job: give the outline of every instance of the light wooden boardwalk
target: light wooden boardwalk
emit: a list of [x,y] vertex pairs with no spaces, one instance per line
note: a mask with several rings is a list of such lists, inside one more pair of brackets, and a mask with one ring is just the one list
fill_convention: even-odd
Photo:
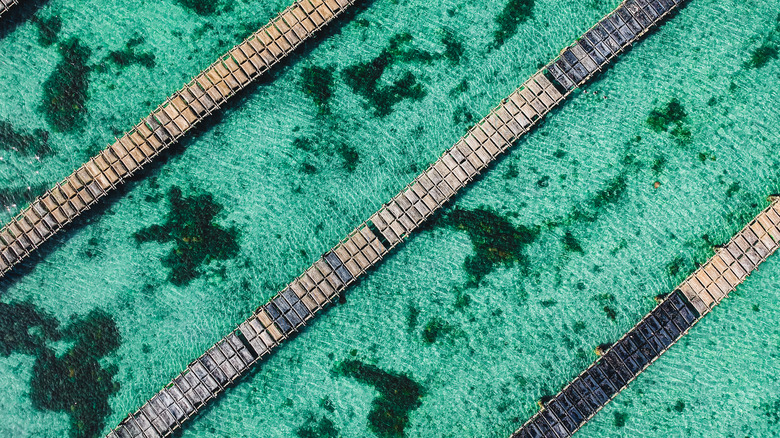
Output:
[[716,254],[684,281],[630,331],[608,349],[604,355],[571,382],[533,417],[513,434],[511,438],[565,438],[572,435],[672,345],[690,330],[690,328],[739,285],[768,257],[777,250],[780,239],[780,199],[772,198],[771,204],[730,240],[728,244],[718,249]]
[[341,292],[404,240],[424,221],[473,179],[573,91],[608,64],[611,59],[628,48],[680,2],[654,2],[665,8],[642,13],[647,4],[627,1],[553,61],[534,75],[466,133],[459,141],[397,195],[267,303],[259,308],[235,330],[195,361],[140,409],[126,418],[108,437],[112,438],[168,436],[273,349],[302,329],[309,320],[335,300]]
[[299,0],[282,12],[264,27],[225,54],[162,104],[126,134],[51,189],[36,199],[0,231],[0,277],[101,198],[129,178],[182,136],[200,121],[218,109],[232,96],[265,72],[351,5],[356,0]]
[[0,16],[1,16],[10,8],[18,3],[18,0],[0,0]]

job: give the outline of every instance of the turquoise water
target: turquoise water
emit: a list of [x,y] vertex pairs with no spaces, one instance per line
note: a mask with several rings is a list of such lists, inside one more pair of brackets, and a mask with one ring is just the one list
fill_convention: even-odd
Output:
[[[617,339],[654,306],[653,296],[668,291],[711,254],[709,245],[724,242],[766,205],[765,196],[778,191],[778,60],[770,55],[780,38],[778,1],[691,1],[679,14],[554,113],[456,200],[457,211],[484,212],[496,222],[529,232],[512,261],[484,267],[477,283],[467,261],[475,252],[473,223],[458,231],[446,214],[407,242],[346,295],[346,301],[329,310],[185,428],[183,437],[375,436],[370,414],[382,396],[375,387],[340,371],[353,360],[377,366],[387,380],[405,374],[423,393],[420,403],[409,406],[406,437],[507,436],[535,412],[538,398],[554,393],[595,359],[596,345]],[[503,97],[618,3],[613,1],[536,1],[532,15],[499,47],[492,47],[504,1],[431,2],[379,0],[369,3],[252,90],[75,225],[47,245],[47,249],[0,282],[1,303],[12,304],[11,316],[26,302],[43,321],[59,323],[59,339],[38,326],[25,331],[37,348],[18,347],[19,332],[1,338],[0,436],[61,437],[78,428],[69,412],[84,412],[90,424],[105,433],[405,185]],[[268,20],[285,2],[221,1],[213,14],[200,15],[172,0],[111,4],[101,1],[51,0],[0,34],[0,119],[11,124],[17,140],[49,132],[45,146],[30,140],[27,151],[0,148],[0,188],[6,221],[24,202],[25,190],[54,183],[129,127],[212,60]],[[777,282],[780,267],[773,258],[580,432],[582,437],[629,436],[763,437],[780,434],[779,348]],[[135,232],[171,219],[171,187],[180,187],[183,196],[223,207],[205,229],[227,233],[239,250],[196,267],[190,282],[173,281],[164,261],[174,242],[137,242]],[[349,85],[349,67],[377,58],[398,34],[412,35],[377,85],[381,90],[410,72],[425,95],[401,99],[386,116]],[[87,72],[83,115],[67,122],[42,110],[47,88],[76,71]],[[314,65],[332,73],[332,96],[324,109],[303,91],[304,78]],[[109,408],[75,409],[67,396],[59,408],[36,397],[61,386],[69,393],[92,393]],[[64,68],[59,45],[77,38],[86,69]],[[51,46],[38,30],[54,16],[62,17]],[[51,351],[65,366],[37,372],[44,351]],[[69,351],[98,351],[92,361],[65,362]],[[122,342],[107,346],[100,335],[116,328]],[[754,52],[769,55],[761,67],[748,65]],[[0,318],[2,334],[12,332],[11,318]],[[452,40],[463,47],[462,57],[452,56]],[[81,379],[86,368],[105,378]],[[80,332],[78,321],[98,321]],[[667,111],[674,100],[685,111]]]

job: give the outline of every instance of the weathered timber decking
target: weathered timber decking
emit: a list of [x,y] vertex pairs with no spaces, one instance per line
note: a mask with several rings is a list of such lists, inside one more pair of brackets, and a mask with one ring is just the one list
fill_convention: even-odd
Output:
[[[605,66],[615,56],[628,48],[683,0],[637,3],[629,0],[589,31],[578,42],[562,51],[559,57],[535,74],[494,109],[424,172],[392,199],[267,303],[259,308],[235,330],[195,361],[140,409],[129,416],[110,434],[109,438],[169,436],[255,363],[287,339],[295,335],[316,314],[337,298],[339,294],[401,242],[427,218],[451,198],[572,92]],[[641,12],[651,4],[660,7],[652,12]]]
[[1,16],[10,8],[18,3],[18,0],[0,0],[0,16]]
[[3,275],[76,217],[151,161],[163,150],[175,142],[196,124],[216,110],[233,95],[273,66],[303,42],[353,4],[355,0],[299,0],[282,12],[261,29],[229,51],[169,98],[130,131],[51,189],[36,199],[0,231],[0,276]]
[[711,258],[684,281],[630,331],[608,349],[605,354],[571,382],[533,417],[513,434],[511,438],[566,438],[572,435],[672,345],[689,331],[691,327],[740,284],[768,257],[777,250],[780,239],[780,199],[774,198],[771,204],[738,233]]

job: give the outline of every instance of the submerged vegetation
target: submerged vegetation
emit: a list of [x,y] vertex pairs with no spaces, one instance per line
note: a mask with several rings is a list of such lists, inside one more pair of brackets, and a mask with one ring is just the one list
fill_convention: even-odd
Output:
[[616,298],[613,294],[609,293],[605,293],[594,296],[593,298],[601,307],[609,320],[616,321],[617,316],[617,312],[614,307],[616,302]]
[[450,29],[444,29],[442,37],[442,43],[445,49],[443,55],[451,64],[456,65],[460,63],[462,57],[464,56],[465,52],[463,41],[456,36]]
[[[628,191],[628,174],[630,170],[628,168],[624,168],[616,175],[606,182],[604,186],[598,190],[590,197],[584,201],[576,204],[571,212],[560,220],[550,221],[544,224],[549,228],[565,226],[584,225],[590,224],[597,221],[600,215],[609,207],[615,205],[625,198]],[[565,249],[575,252],[580,252],[582,247],[572,234],[572,237],[564,236],[563,243]]]
[[339,438],[339,430],[338,430],[332,420],[326,417],[322,417],[318,422],[314,417],[310,417],[302,426],[296,429],[296,435],[300,438]]
[[412,37],[409,33],[401,33],[392,37],[387,47],[376,57],[372,60],[355,64],[344,69],[342,73],[344,82],[357,94],[364,98],[380,117],[390,114],[394,106],[405,99],[420,100],[426,96],[427,92],[410,70],[400,73],[394,81],[388,82],[382,79],[386,71],[398,63],[419,62],[430,62],[436,57],[428,52],[411,47]]
[[38,40],[41,45],[45,47],[51,46],[58,41],[58,35],[62,27],[62,21],[59,16],[55,16],[44,18],[40,18],[34,15],[32,21],[36,26],[38,30]]
[[75,437],[92,437],[101,432],[104,419],[111,411],[108,400],[118,389],[119,384],[112,381],[117,371],[115,367],[103,368],[99,362],[105,356],[115,351],[120,346],[120,336],[115,323],[107,313],[99,310],[90,313],[84,318],[73,323],[63,331],[65,339],[74,343],[72,348],[61,357],[57,357],[52,350],[43,349],[34,366],[30,397],[36,407],[70,414],[72,421],[71,435]]
[[60,43],[59,49],[62,59],[43,85],[43,99],[41,107],[47,121],[52,128],[59,132],[71,132],[82,123],[86,110],[85,104],[88,98],[89,76],[90,68],[87,64],[92,51],[76,38],[72,38]]
[[580,243],[573,234],[571,230],[566,231],[562,240],[563,245],[565,250],[571,252],[575,252],[581,254],[585,252]]
[[440,218],[441,224],[467,233],[472,243],[473,249],[473,254],[467,256],[464,262],[464,268],[469,277],[469,283],[474,286],[478,285],[482,279],[500,265],[508,266],[518,262],[523,263],[525,259],[523,252],[524,248],[534,242],[538,234],[538,230],[521,225],[515,226],[506,217],[498,215],[495,211],[484,208],[469,210],[456,208]]
[[0,150],[15,151],[26,156],[32,156],[43,157],[52,154],[54,150],[48,145],[49,133],[42,129],[35,129],[31,133],[21,132],[15,129],[13,125],[9,122],[0,120]]
[[615,427],[620,428],[624,427],[629,417],[629,414],[625,412],[620,411],[616,411],[615,413],[614,411],[614,423]]
[[744,66],[757,69],[765,66],[772,60],[777,60],[780,52],[776,43],[770,40],[768,40],[763,42],[760,46],[751,51],[751,58],[746,63]]
[[[315,137],[299,137],[293,140],[293,146],[305,152],[312,154],[331,156],[335,156],[340,158],[342,168],[351,173],[355,171],[360,161],[360,157],[358,151],[352,146],[346,143],[341,138],[334,138],[332,130],[328,130]],[[309,163],[304,162],[300,168],[303,173],[308,175],[317,173],[317,167]]]
[[161,260],[163,265],[170,269],[168,280],[173,284],[179,286],[187,285],[200,275],[200,266],[214,260],[224,260],[233,258],[238,254],[239,248],[237,241],[238,231],[233,227],[225,229],[215,222],[217,216],[224,208],[215,202],[211,194],[207,193],[184,197],[179,187],[173,186],[168,193],[170,208],[164,224],[151,226],[138,231],[133,236],[138,243],[152,242],[166,242],[173,241],[175,244],[168,255]]
[[[103,429],[105,419],[111,412],[108,400],[119,388],[119,384],[112,381],[117,371],[114,366],[102,366],[101,361],[119,347],[121,339],[117,326],[109,314],[101,310],[94,310],[82,318],[75,320],[62,330],[58,330],[58,320],[28,303],[0,303],[0,355],[5,356],[15,353],[19,353],[36,356],[30,383],[30,399],[36,408],[69,414],[71,420],[70,437],[85,438],[97,436]],[[72,346],[59,357],[48,344],[62,339]]]
[[526,21],[533,16],[533,11],[535,0],[508,0],[505,6],[496,18],[495,21],[497,28],[494,33],[494,47],[500,47],[510,38],[516,34],[518,29],[519,25]]
[[46,340],[57,340],[59,336],[57,321],[52,317],[39,311],[31,303],[16,303],[8,304],[0,302],[0,356],[7,356],[13,353],[37,354],[39,350],[45,347]]
[[677,98],[674,98],[664,106],[652,110],[647,119],[647,122],[650,128],[657,133],[668,132],[675,138],[681,142],[687,142],[691,137],[691,132],[687,125],[688,119],[688,115],[683,105]]
[[174,0],[182,6],[194,12],[199,15],[210,15],[216,13],[221,2],[216,0]]
[[475,124],[478,118],[473,112],[469,110],[465,104],[461,104],[454,109],[452,120],[455,125],[471,126]]
[[775,20],[775,27],[764,39],[761,45],[754,49],[750,53],[750,58],[745,62],[744,67],[757,69],[766,66],[771,60],[777,60],[780,55],[780,15],[779,13]]
[[335,85],[335,80],[332,66],[322,67],[314,65],[303,67],[301,74],[301,86],[303,91],[306,95],[311,97],[318,108],[321,115],[330,113],[329,103],[334,91]]
[[426,324],[423,330],[422,335],[424,341],[429,344],[433,344],[443,335],[450,333],[455,328],[444,320],[435,316],[433,319]]
[[110,51],[105,61],[109,61],[119,67],[126,67],[132,65],[140,65],[147,68],[152,68],[156,66],[154,53],[150,52],[143,52],[138,50],[138,48],[144,41],[144,37],[136,37],[130,39],[126,44],[124,48],[120,50]]
[[764,416],[766,417],[770,424],[775,425],[780,424],[780,398],[769,402],[761,403],[760,407]]
[[352,359],[341,363],[334,370],[337,374],[354,379],[361,383],[374,387],[380,395],[374,399],[368,417],[369,429],[380,438],[396,438],[404,436],[404,430],[409,421],[409,413],[420,406],[424,391],[422,386],[406,375],[388,372],[381,369],[374,365],[368,364]]

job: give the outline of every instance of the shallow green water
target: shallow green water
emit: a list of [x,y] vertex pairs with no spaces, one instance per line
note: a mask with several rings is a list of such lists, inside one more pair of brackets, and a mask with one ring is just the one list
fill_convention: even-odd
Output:
[[[404,374],[420,386],[423,396],[409,413],[406,437],[507,436],[534,413],[539,397],[554,393],[595,359],[594,346],[617,339],[654,306],[653,296],[668,291],[711,254],[709,245],[723,242],[766,205],[765,196],[778,191],[779,62],[770,56],[761,68],[746,66],[756,48],[780,41],[779,2],[693,0],[679,14],[554,113],[458,198],[453,206],[469,212],[484,209],[533,235],[514,263],[497,263],[475,286],[467,260],[475,251],[468,233],[438,222],[418,233],[348,293],[345,302],[329,310],[185,428],[184,437],[374,436],[369,420],[378,392],[373,386],[337,371],[346,360],[373,364],[390,376]],[[60,358],[80,345],[66,329],[98,308],[110,314],[122,340],[117,349],[95,358],[96,368],[116,373],[104,396],[111,413],[94,421],[106,432],[398,191],[466,131],[471,113],[476,121],[546,61],[616,5],[616,1],[537,1],[530,16],[502,46],[490,50],[504,1],[430,2],[376,0],[297,56],[128,185],[0,283],[3,303],[32,303],[48,321],[58,320],[63,339],[37,342]],[[0,120],[10,122],[17,133],[49,132],[45,155],[0,149],[0,190],[8,200],[3,222],[24,202],[24,189],[56,182],[122,132],[215,58],[285,6],[285,2],[222,1],[215,14],[201,16],[171,0],[124,2],[51,0],[18,26],[0,32]],[[780,434],[778,262],[773,258],[581,431],[579,437],[640,436],[764,437]],[[134,233],[170,218],[170,188],[180,186],[184,199],[209,193],[222,210],[211,225],[235,231],[236,255],[199,266],[191,283],[173,285],[163,261],[175,243],[137,242]],[[59,379],[35,372],[36,351],[18,348],[0,360],[0,436],[65,436],[72,428],[66,410],[47,410],[29,397],[34,388],[54,388]],[[63,19],[57,42],[75,38],[90,51],[83,119],[61,124],[41,110],[48,78],[63,71],[58,43],[45,46],[37,24],[57,14]],[[344,70],[376,57],[403,32],[413,36],[379,82],[378,90],[411,72],[426,96],[400,100],[386,116],[349,86]],[[303,92],[302,79],[313,65],[333,72],[332,96],[325,111]],[[663,110],[676,98],[686,115],[657,132],[647,120],[654,110]],[[460,60],[445,57],[448,32],[464,48]],[[87,345],[100,345],[99,330],[86,330]]]

